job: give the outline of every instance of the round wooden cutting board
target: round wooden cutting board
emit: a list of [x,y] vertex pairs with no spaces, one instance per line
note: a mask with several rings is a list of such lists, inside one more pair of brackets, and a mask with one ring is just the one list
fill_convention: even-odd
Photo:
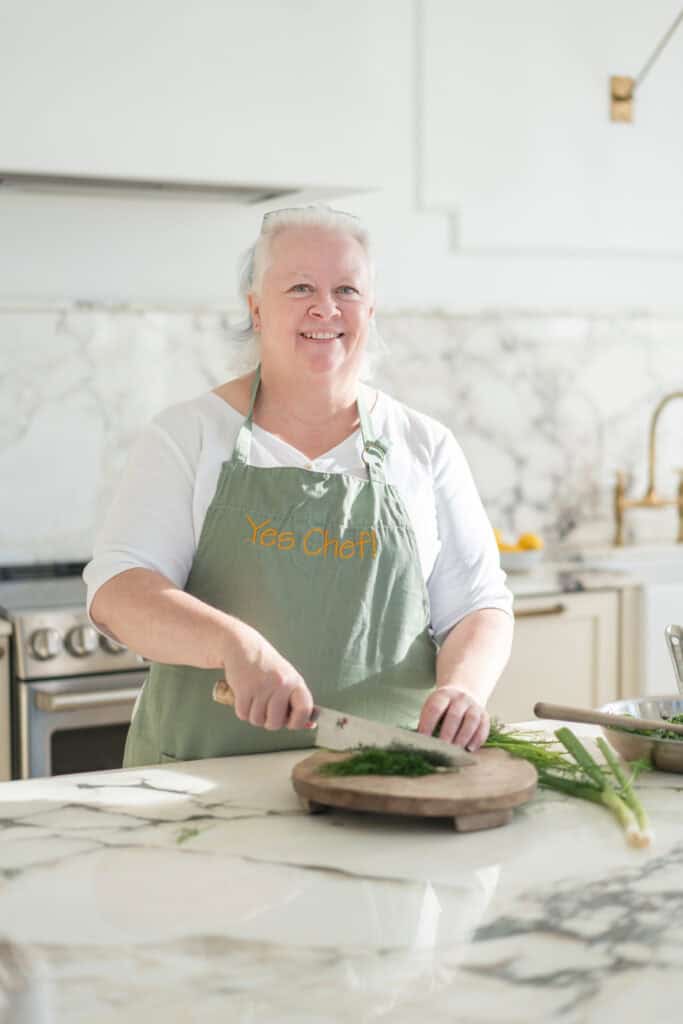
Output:
[[451,818],[457,831],[471,831],[504,825],[511,820],[513,808],[527,802],[536,792],[537,770],[525,760],[513,757],[504,751],[494,748],[481,750],[475,755],[478,763],[462,767],[455,771],[442,772],[414,778],[398,776],[325,776],[318,769],[324,764],[349,758],[354,753],[319,751],[295,765],[292,772],[292,782],[303,806],[311,813],[317,813],[332,807],[388,814]]

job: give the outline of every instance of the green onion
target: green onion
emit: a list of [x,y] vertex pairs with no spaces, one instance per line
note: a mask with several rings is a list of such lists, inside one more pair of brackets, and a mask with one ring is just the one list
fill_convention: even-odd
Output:
[[[604,739],[601,737],[597,739],[597,745],[609,765],[613,775],[620,784],[623,798],[635,816],[637,829],[633,836],[633,845],[649,845],[652,834],[646,813],[633,788],[632,783],[637,774],[637,770],[632,772],[630,778],[625,774],[617,757]],[[641,837],[647,837],[647,841],[640,842]]]
[[535,738],[533,734],[515,733],[504,729],[500,723],[494,722],[485,746],[503,749],[515,756],[526,759],[536,767],[540,786],[569,795],[601,804],[613,813],[625,832],[629,844],[640,847],[650,845],[652,834],[646,813],[633,788],[632,782],[639,773],[649,767],[648,762],[636,762],[631,765],[631,777],[626,775],[618,759],[602,738],[597,739],[597,744],[606,761],[605,767],[599,764],[570,729],[564,727],[557,730],[554,734],[572,759],[557,749],[553,741],[542,738]]

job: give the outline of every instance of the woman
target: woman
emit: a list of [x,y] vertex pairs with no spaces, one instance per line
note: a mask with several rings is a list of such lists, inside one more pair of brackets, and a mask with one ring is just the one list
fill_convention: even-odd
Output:
[[[367,234],[355,217],[318,206],[268,213],[247,262],[243,286],[261,362],[257,370],[159,414],[138,442],[85,574],[93,623],[153,662],[130,727],[124,761],[125,766],[310,746],[311,734],[306,725],[314,702],[430,733],[441,719],[441,737],[476,751],[490,729],[485,704],[507,660],[512,636],[511,596],[505,587],[494,538],[462,454],[448,429],[359,381],[374,313],[373,274]],[[235,714],[211,701],[212,684],[224,675],[235,695]]]

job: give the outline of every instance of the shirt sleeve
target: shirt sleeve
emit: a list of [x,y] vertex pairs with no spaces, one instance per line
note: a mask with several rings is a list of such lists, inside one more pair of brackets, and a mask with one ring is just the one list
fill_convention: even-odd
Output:
[[184,587],[192,564],[196,545],[193,523],[193,503],[195,471],[187,454],[160,424],[152,422],[143,432],[131,449],[124,472],[95,541],[93,557],[84,570],[83,577],[87,587],[87,603],[88,615],[95,593],[105,582],[124,571],[134,568],[146,568],[160,573],[180,587]]
[[437,642],[442,643],[450,629],[469,613],[486,608],[499,609],[512,616],[512,594],[505,585],[506,575],[501,569],[499,554],[494,535],[463,452],[450,431],[444,431],[434,452],[433,481],[440,547],[427,586],[430,599],[432,628]]

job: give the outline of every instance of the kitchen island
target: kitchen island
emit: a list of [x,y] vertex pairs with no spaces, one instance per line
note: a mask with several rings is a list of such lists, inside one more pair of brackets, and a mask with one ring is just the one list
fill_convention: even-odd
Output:
[[307,753],[301,750],[1,784],[0,983],[7,1021],[36,1024],[171,1024],[200,1021],[204,1024],[318,1024],[373,1021],[483,1024],[487,1022],[678,1022],[683,961],[683,920],[680,913],[683,866],[683,776],[651,773],[638,784],[657,836],[646,851],[632,849],[604,809],[546,792],[514,812],[512,823],[502,828],[459,835],[448,822],[337,812],[310,816],[301,810],[289,780],[292,766]]

